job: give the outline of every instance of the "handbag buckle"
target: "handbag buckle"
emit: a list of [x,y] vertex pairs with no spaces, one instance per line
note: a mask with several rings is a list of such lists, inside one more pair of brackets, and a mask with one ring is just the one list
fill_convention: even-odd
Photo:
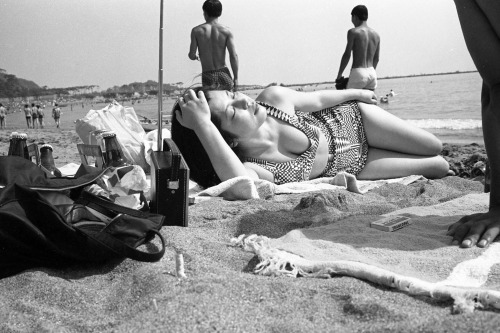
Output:
[[167,188],[170,189],[175,190],[179,189],[179,181],[170,181],[170,179],[167,183]]

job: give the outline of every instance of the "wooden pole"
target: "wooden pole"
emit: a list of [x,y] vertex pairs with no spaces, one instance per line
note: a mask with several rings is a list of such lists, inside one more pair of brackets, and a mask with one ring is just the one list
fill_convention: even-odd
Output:
[[160,9],[160,18],[159,41],[159,62],[158,83],[159,87],[158,88],[158,135],[157,133],[158,142],[157,140],[158,151],[162,151],[162,108],[163,86],[163,0],[161,0]]

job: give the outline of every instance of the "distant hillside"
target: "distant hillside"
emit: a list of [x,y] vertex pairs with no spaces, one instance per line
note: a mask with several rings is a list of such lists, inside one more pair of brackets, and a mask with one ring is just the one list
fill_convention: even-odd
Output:
[[43,90],[43,89],[33,82],[25,79],[19,78],[12,74],[8,74],[4,69],[0,69],[0,97],[5,98],[28,96],[36,94]]

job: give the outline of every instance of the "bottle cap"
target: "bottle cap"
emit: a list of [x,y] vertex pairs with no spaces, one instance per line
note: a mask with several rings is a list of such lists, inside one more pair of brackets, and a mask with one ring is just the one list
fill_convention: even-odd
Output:
[[51,149],[49,150],[53,151],[53,147],[49,144],[42,144],[39,148],[40,150],[45,149]]
[[101,135],[103,138],[116,137],[116,133],[113,131],[108,131],[101,134]]

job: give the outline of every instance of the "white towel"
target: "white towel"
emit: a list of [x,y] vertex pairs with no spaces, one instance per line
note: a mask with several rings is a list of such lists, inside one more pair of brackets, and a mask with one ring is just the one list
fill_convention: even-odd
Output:
[[352,192],[361,194],[387,183],[399,183],[407,185],[424,177],[416,175],[406,177],[391,179],[371,181],[358,181],[355,176],[348,173],[340,173],[333,177],[326,177],[314,179],[309,181],[295,182],[278,185],[266,180],[258,179],[253,179],[247,176],[236,177],[225,181],[217,185],[203,190],[198,187],[193,187],[190,192],[190,197],[194,197],[195,202],[205,199],[207,197],[222,197],[227,200],[244,200],[261,198],[266,199],[278,194],[284,194],[299,193],[322,190],[345,189]]

